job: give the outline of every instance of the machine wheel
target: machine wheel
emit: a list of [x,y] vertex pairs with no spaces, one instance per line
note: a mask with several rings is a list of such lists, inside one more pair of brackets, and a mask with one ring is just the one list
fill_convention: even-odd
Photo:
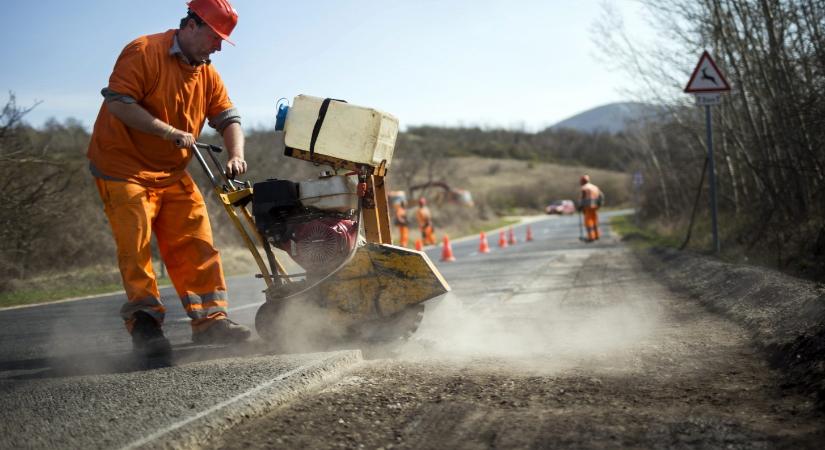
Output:
[[277,343],[283,341],[283,330],[278,323],[278,318],[283,308],[283,302],[275,301],[266,301],[258,310],[255,317],[255,328],[261,338],[270,343]]
[[343,329],[336,330],[331,317],[317,316],[313,322],[326,325],[309,329],[298,321],[286,317],[288,301],[275,300],[265,302],[257,311],[255,319],[255,327],[261,338],[274,348],[284,351],[319,351],[350,343],[361,343],[370,345],[399,343],[409,339],[417,329],[423,317],[424,305],[420,304],[410,306],[394,315],[351,325],[346,333]]
[[305,296],[300,296],[287,300],[279,299],[266,301],[256,313],[255,322],[256,330],[263,340],[267,342],[270,348],[277,351],[293,353],[300,352],[322,351],[332,348],[341,341],[344,331],[344,326],[336,326],[333,316],[326,310],[317,306],[311,299]]

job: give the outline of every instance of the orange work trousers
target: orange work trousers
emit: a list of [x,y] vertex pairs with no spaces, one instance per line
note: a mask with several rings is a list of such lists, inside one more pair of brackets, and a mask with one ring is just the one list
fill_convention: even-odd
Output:
[[426,245],[435,245],[437,242],[434,236],[434,230],[432,225],[428,225],[420,228],[423,243]]
[[409,225],[398,225],[399,233],[399,245],[402,247],[407,247],[409,242]]
[[597,209],[599,208],[593,207],[583,207],[584,218],[584,222],[588,240],[598,240],[600,236],[598,228],[598,220]]
[[156,237],[160,253],[172,282],[191,321],[193,331],[199,331],[211,325],[212,321],[226,317],[228,300],[220,256],[213,244],[212,234],[204,200],[196,185],[187,172],[181,180],[169,186],[160,188],[146,187],[132,182],[95,179],[116,242],[118,262],[127,299],[120,311],[127,328],[131,332],[134,312],[144,311],[162,324],[166,310],[160,297],[152,264],[150,241],[153,232]]

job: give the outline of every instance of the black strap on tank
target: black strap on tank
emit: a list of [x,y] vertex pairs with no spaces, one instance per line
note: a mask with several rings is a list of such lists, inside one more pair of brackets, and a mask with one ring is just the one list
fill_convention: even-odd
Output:
[[314,158],[315,145],[323,123],[330,103],[332,101],[336,101],[344,103],[348,103],[344,100],[328,98],[325,98],[322,102],[312,133],[311,138],[309,151],[310,153],[310,159]]

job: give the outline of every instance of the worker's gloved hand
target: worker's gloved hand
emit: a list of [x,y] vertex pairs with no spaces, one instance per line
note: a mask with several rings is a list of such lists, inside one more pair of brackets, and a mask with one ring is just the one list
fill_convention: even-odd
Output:
[[169,140],[175,141],[176,146],[180,148],[190,148],[196,143],[194,136],[190,133],[180,130],[176,129],[170,133]]
[[244,159],[239,157],[235,157],[228,160],[226,166],[226,175],[230,178],[234,178],[239,175],[244,174],[247,170],[247,164]]

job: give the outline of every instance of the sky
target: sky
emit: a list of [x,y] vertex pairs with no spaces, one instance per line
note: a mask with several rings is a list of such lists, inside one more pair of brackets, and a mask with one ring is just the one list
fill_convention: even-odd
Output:
[[[305,0],[297,1],[233,0],[240,21],[231,37],[236,45],[226,45],[212,59],[247,127],[270,127],[274,124],[276,100],[301,94],[336,98],[389,112],[399,118],[402,128],[418,125],[500,127],[536,131],[588,109],[608,103],[627,100],[633,82],[622,72],[610,69],[593,40],[593,25],[603,13],[602,4],[610,4],[635,34],[648,32],[642,8],[635,0],[337,0]],[[71,116],[90,128],[94,121],[115,60],[124,46],[136,37],[176,28],[186,9],[184,0],[74,0],[8,0],[0,17],[0,65],[0,104],[4,104],[12,91],[21,107],[41,102],[25,119],[35,127],[52,117],[62,121]]]

